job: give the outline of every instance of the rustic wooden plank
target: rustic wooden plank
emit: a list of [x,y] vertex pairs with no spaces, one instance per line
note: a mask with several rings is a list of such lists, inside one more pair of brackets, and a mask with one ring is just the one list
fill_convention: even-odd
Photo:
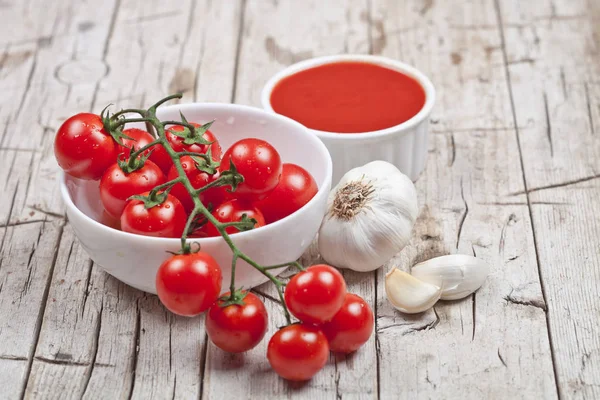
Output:
[[21,395],[28,376],[32,354],[37,341],[43,308],[47,297],[47,289],[54,262],[54,257],[62,229],[61,221],[55,222],[37,222],[4,228],[6,237],[0,256],[0,316],[2,314],[0,334],[0,372],[3,382],[8,383],[3,394],[10,398],[15,398]]
[[[198,397],[201,386],[201,371],[203,356],[203,325],[196,319],[177,318],[165,311],[155,296],[145,295],[118,282],[91,264],[68,228],[60,251],[59,268],[54,275],[50,291],[52,301],[48,305],[27,391],[27,396],[43,398],[68,395],[74,397],[105,398]],[[86,63],[114,65],[109,75],[98,76],[91,86],[70,82],[69,93],[76,92],[89,102],[83,107],[95,110],[106,101],[101,96],[118,99],[117,106],[141,105],[145,99],[161,97],[174,88],[162,81],[164,76],[176,76],[178,64],[166,62],[176,54],[181,54],[180,63],[198,62],[188,56],[201,57],[205,49],[214,56],[220,48],[223,59],[235,53],[235,48],[227,49],[214,39],[215,32],[228,24],[238,26],[237,7],[225,7],[209,2],[190,2],[182,9],[192,13],[176,12],[168,6],[149,8],[145,2],[122,1],[112,24],[109,14],[101,26],[90,27],[111,40],[108,44],[98,38],[78,37],[82,41],[94,40],[94,45],[82,48],[98,48],[98,52],[83,58]],[[35,205],[42,203],[41,210],[52,210],[53,198],[49,185],[55,185],[56,168],[50,146],[44,149],[34,182],[37,198],[28,200]],[[200,64],[194,73],[204,73],[195,89],[201,91],[207,81],[211,92],[203,97],[219,100],[230,97],[232,77],[228,81],[211,74],[215,67],[206,62],[206,69]],[[182,35],[178,46],[154,41],[154,33],[159,30],[168,40],[175,39],[185,24],[190,25],[185,40]],[[121,50],[137,36],[138,53],[129,47],[127,62],[123,62]],[[210,42],[205,44],[200,33],[205,31]],[[48,120],[57,119],[56,113],[47,112]],[[129,87],[134,96],[122,96]],[[150,67],[140,74],[140,64]],[[48,176],[55,181],[41,183]],[[77,61],[82,54],[77,53],[72,56]],[[237,33],[230,43],[237,44]],[[84,94],[87,88],[93,89],[91,93]],[[233,76],[233,60],[229,67]],[[75,16],[73,23],[81,24]],[[147,82],[156,82],[155,88]],[[155,67],[164,62],[162,69]]]
[[600,396],[600,329],[595,321],[600,313],[598,282],[600,274],[597,201],[600,191],[600,168],[597,160],[600,153],[600,140],[597,132],[600,88],[597,77],[600,72],[598,50],[598,23],[600,19],[600,7],[597,2],[575,1],[555,1],[535,7],[531,3],[517,5],[514,1],[498,2],[498,15],[503,24],[504,49],[513,102],[515,120],[518,124],[525,174],[542,280],[548,305],[548,317],[554,355],[559,394],[566,398],[595,398]]
[[[268,78],[279,70],[292,63],[315,56],[348,52],[363,53],[369,51],[368,4],[364,0],[341,0],[333,2],[303,1],[281,1],[277,2],[251,1],[246,2],[235,96],[236,103],[260,106],[259,98],[262,87]],[[267,295],[266,303],[270,317],[269,331],[261,344],[244,356],[227,355],[209,343],[204,383],[204,398],[223,397],[277,398],[281,397],[320,398],[375,398],[377,394],[377,373],[374,335],[362,349],[352,356],[331,357],[328,366],[309,382],[302,385],[291,385],[283,381],[271,370],[265,357],[268,341],[277,328],[285,323],[279,305],[274,300],[277,296],[272,285],[267,283],[257,289],[257,293]],[[351,291],[356,292],[374,306],[374,274],[359,274],[348,271],[345,275]],[[306,266],[320,261],[317,249],[313,246],[305,255],[302,260]],[[302,24],[290,23],[300,17],[310,23]]]
[[[427,169],[417,182],[421,211],[411,242],[385,269],[379,271],[377,293],[380,387],[400,398],[550,398],[556,396],[551,355],[527,202],[523,194],[507,195],[524,189],[517,142],[512,123],[509,95],[503,69],[500,37],[493,1],[447,2],[400,2],[374,0],[372,8],[374,48],[375,52],[411,63],[430,76],[438,92],[438,101],[432,118],[433,128]],[[479,292],[462,301],[438,303],[435,308],[421,315],[408,316],[395,311],[386,299],[383,288],[385,271],[395,265],[407,271],[416,261],[454,252],[476,255],[490,263],[493,272]]]

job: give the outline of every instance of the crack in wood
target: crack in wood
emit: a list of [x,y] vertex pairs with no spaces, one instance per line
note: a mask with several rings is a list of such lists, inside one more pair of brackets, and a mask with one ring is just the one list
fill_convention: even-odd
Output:
[[[577,184],[586,182],[600,178],[600,174],[596,174],[589,176],[564,182],[553,184],[551,184],[530,189],[526,191],[521,191],[508,194],[511,196],[531,193],[544,190],[565,187]],[[535,204],[543,204],[543,202],[536,202]],[[567,204],[569,203],[554,203],[556,204]],[[545,202],[549,204],[555,204],[550,202]],[[533,201],[531,204],[534,204]]]
[[530,299],[522,299],[513,297],[512,294],[510,294],[506,296],[505,295],[504,300],[510,303],[518,305],[529,306],[541,309],[545,312],[547,311],[546,303],[542,300]]
[[452,167],[455,161],[456,157],[456,149],[455,140],[453,132],[450,132],[450,147],[451,151],[450,152],[451,156],[448,165],[450,167]]
[[136,374],[138,359],[138,355],[140,348],[141,317],[141,314],[139,302],[139,297],[136,302],[136,317],[134,337],[133,336],[134,349],[131,362],[131,384],[128,396],[127,398],[130,400],[132,399],[135,387],[136,379]]
[[[90,259],[87,264],[88,264],[88,270],[85,283],[84,282],[85,288],[83,302],[81,309],[81,318],[83,318],[85,311],[87,303],[88,298],[90,293],[91,279],[92,270],[94,265],[93,261]],[[70,258],[70,254],[69,252],[69,256]]]
[[552,129],[549,112],[548,105],[547,95],[545,92],[543,93],[544,107],[546,122],[546,133],[549,144],[551,157],[554,157],[554,153],[552,135]]
[[181,14],[181,11],[170,11],[168,12],[158,13],[145,16],[141,16],[137,18],[121,21],[125,24],[132,23],[137,24],[137,23],[153,21],[170,18]]
[[564,69],[564,68],[561,64],[560,69],[560,74],[561,86],[563,93],[564,98],[567,99],[568,97],[567,87],[565,74]]
[[474,339],[476,331],[476,293],[475,291],[472,295],[472,336],[471,341],[474,341]]
[[511,213],[507,221],[504,225],[501,231],[501,234],[499,242],[499,248],[498,252],[501,256],[502,255],[504,251],[505,243],[506,230],[508,226],[517,221],[516,215],[513,213]]
[[456,249],[458,249],[463,227],[464,224],[469,211],[469,208],[464,196],[464,191],[463,180],[461,176],[460,187],[460,189],[461,197],[463,201],[465,209],[464,213],[462,215],[461,219],[459,223],[457,236],[456,245]]
[[[500,4],[500,0],[494,0],[494,6],[500,37],[502,54],[505,65],[505,77],[510,101],[512,117],[515,128],[515,133],[519,157],[520,166],[523,183],[528,206],[529,217],[532,230],[535,258],[542,295],[544,303],[546,303],[546,294],[542,270],[540,265],[540,261],[537,237],[535,225],[524,165],[523,150],[521,142],[520,131],[518,126],[514,93],[513,93],[510,69],[507,64],[508,58],[506,45],[506,41]],[[557,396],[560,400],[562,394],[558,378],[557,364],[552,332],[548,315],[546,313],[545,318],[552,363],[555,388]],[[537,31],[534,26],[532,30],[535,37],[534,44],[539,44],[540,40],[537,35]]]
[[497,351],[497,355],[499,359],[504,366],[504,367],[508,368],[508,367],[505,361],[500,352],[500,348],[498,348]]
[[375,342],[376,366],[377,398],[380,399],[381,397],[381,355],[379,333],[378,310],[378,271],[377,269],[373,271],[374,283],[374,299],[373,310],[374,314]]
[[591,103],[590,100],[588,83],[586,82],[584,85],[585,95],[588,114],[588,118],[590,127],[590,131],[592,135],[595,135],[595,128],[593,119]]
[[246,22],[245,19],[246,12],[247,2],[246,0],[240,0],[242,1],[240,13],[239,29],[236,46],[235,60],[234,65],[233,77],[231,97],[231,103],[235,102],[237,89],[239,68],[239,64],[243,41],[242,40]]
[[5,355],[0,355],[0,360],[17,361],[27,361],[28,359],[29,358],[21,356]]
[[280,305],[281,305],[281,303],[280,299],[263,292],[255,288],[254,288],[250,290],[250,291],[262,297]]
[[204,384],[204,378],[207,365],[208,361],[207,352],[208,354],[208,337],[205,332],[203,345],[201,350],[200,359],[200,367],[201,365],[199,376],[200,386],[198,394],[198,400],[200,400],[203,398]]
[[101,329],[102,322],[103,306],[103,302],[102,300],[95,329],[95,332],[92,344],[93,353],[92,358],[90,363],[90,367],[86,373],[83,387],[81,393],[81,397],[83,398],[86,392],[93,373],[96,362],[99,346],[99,341]]

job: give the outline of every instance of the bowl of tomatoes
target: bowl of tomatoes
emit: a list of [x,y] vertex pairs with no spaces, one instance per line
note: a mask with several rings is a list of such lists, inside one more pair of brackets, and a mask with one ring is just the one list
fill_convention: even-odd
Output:
[[[267,185],[264,176],[250,168],[244,171],[244,182],[233,193],[220,186],[205,192],[201,202],[211,205],[212,213],[220,222],[237,221],[244,215],[257,221],[253,230],[231,232],[230,238],[240,250],[262,265],[276,265],[298,259],[311,243],[317,232],[326,210],[327,197],[331,188],[332,162],[328,151],[321,141],[302,125],[288,118],[252,107],[230,104],[195,103],[159,107],[156,114],[161,121],[177,121],[184,115],[187,121],[202,124],[215,120],[210,127],[212,157],[226,166],[234,160],[240,171],[258,161],[268,167],[274,148],[282,164],[281,173],[276,187],[266,196],[257,195],[261,185]],[[90,155],[86,158],[91,164],[61,160],[58,139],[55,143],[55,152],[63,170],[61,181],[61,191],[70,223],[82,246],[93,260],[111,275],[131,286],[150,293],[156,293],[155,281],[158,268],[164,260],[181,249],[180,230],[181,221],[186,219],[190,205],[185,192],[172,187],[169,195],[176,199],[162,207],[162,214],[146,212],[137,205],[145,215],[137,214],[135,201],[122,202],[122,193],[132,193],[141,188],[128,186],[142,183],[121,182],[118,171],[112,174],[109,167],[99,165],[99,160]],[[187,240],[213,257],[221,267],[224,284],[230,280],[232,252],[226,241],[207,224]],[[242,260],[237,260],[236,283],[238,287],[250,288],[267,281],[266,277]],[[163,180],[172,173],[168,158],[159,152],[149,154],[153,170],[142,174],[141,180],[147,180],[153,173]],[[143,132],[146,128],[143,122],[126,125],[125,133]],[[192,182],[196,171],[187,169],[193,162],[181,157],[182,166]],[[86,169],[91,175],[81,179],[82,170],[68,169],[73,165]],[[178,145],[177,126],[172,126],[174,148]],[[76,121],[79,127],[91,126],[89,122]],[[160,224],[161,235],[144,234],[155,231]],[[81,132],[70,132],[78,138]],[[182,142],[185,151],[191,149]],[[276,274],[285,268],[271,271]],[[165,223],[165,212],[169,213]]]

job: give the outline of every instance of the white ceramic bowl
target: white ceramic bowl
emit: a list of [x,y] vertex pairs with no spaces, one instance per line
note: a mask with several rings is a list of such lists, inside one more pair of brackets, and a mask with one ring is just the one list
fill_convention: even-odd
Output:
[[428,152],[428,141],[429,117],[435,101],[435,89],[430,80],[418,70],[408,65],[388,58],[368,55],[336,55],[310,59],[297,63],[286,68],[275,75],[267,82],[262,92],[261,100],[263,108],[273,113],[274,111],[270,102],[271,92],[280,80],[294,74],[317,66],[344,61],[353,61],[371,63],[401,72],[415,79],[425,90],[426,98],[424,106],[417,115],[403,123],[389,128],[371,132],[344,134],[316,130],[312,130],[324,143],[330,152],[333,162],[333,183],[336,184],[343,175],[349,170],[375,160],[382,160],[392,163],[413,180],[417,179],[425,166]]
[[[329,153],[323,144],[302,125],[288,118],[255,108],[240,105],[203,103],[177,105],[158,108],[157,116],[164,120],[179,120],[180,110],[191,121],[205,122],[212,119],[216,120],[211,129],[217,136],[224,150],[236,141],[248,137],[257,137],[268,141],[278,150],[283,161],[300,165],[312,174],[320,190],[311,201],[297,212],[281,220],[255,230],[235,234],[231,236],[234,243],[254,260],[263,265],[273,265],[298,259],[309,245],[317,232],[326,209],[327,196],[331,188],[332,163]],[[129,285],[146,292],[155,293],[155,274],[160,264],[170,255],[167,251],[179,251],[180,239],[147,237],[123,232],[99,223],[103,209],[99,199],[98,181],[83,181],[64,174],[61,180],[61,192],[66,206],[68,218],[83,247],[94,261],[110,274]],[[227,290],[230,276],[232,252],[222,237],[191,240],[200,243],[202,250],[209,253],[217,260],[223,271],[223,291]],[[266,278],[252,267],[239,259],[236,274],[237,287],[250,288],[265,282]],[[282,270],[274,270],[275,275]]]

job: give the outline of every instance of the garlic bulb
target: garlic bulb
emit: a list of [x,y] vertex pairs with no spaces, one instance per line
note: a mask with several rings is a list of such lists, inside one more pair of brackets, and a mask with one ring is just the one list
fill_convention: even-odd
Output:
[[442,292],[441,288],[433,284],[421,281],[413,276],[394,267],[386,276],[385,281],[385,288],[387,297],[391,304],[399,311],[410,314],[423,312],[432,307],[440,298]]
[[411,274],[422,281],[443,287],[442,293],[440,298],[443,300],[455,300],[464,298],[479,289],[484,282],[488,274],[490,269],[488,264],[477,258],[467,255],[448,255],[431,259],[413,266],[411,270]]
[[320,227],[318,243],[320,254],[328,263],[340,268],[346,268],[358,271],[371,271],[377,269],[405,247],[410,238],[412,229],[418,214],[417,194],[414,185],[410,179],[391,164],[383,161],[373,161],[361,167],[355,168],[346,173],[329,195],[328,204],[328,211]]

